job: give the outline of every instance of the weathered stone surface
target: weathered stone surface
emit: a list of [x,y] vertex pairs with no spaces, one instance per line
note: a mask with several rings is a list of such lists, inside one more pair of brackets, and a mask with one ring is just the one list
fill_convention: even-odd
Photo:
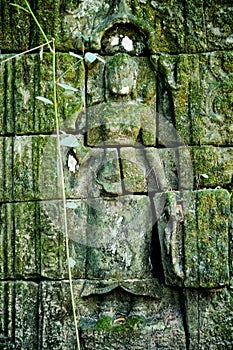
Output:
[[185,22],[186,26],[185,35],[185,42],[186,52],[191,53],[203,52],[207,50],[207,46],[205,18],[205,5],[204,1],[197,0],[193,1],[185,1]]
[[[94,106],[88,110],[88,145],[98,147],[104,144],[111,145],[133,145],[137,142],[139,135],[141,129],[142,131],[143,145],[155,145],[156,134],[155,133],[156,119],[154,114],[148,106],[138,103],[134,103],[132,104],[111,102]],[[149,121],[151,122],[151,130],[143,129],[143,127]]]
[[191,150],[190,147],[184,146],[180,146],[177,151],[178,163],[178,173],[179,185],[179,189],[190,190],[191,190],[195,189],[194,184],[194,167]]
[[[67,276],[67,264],[65,248],[64,210],[61,201],[52,201],[10,203],[1,205],[0,246],[0,254],[1,258],[0,269],[0,278],[3,279],[9,278],[13,279],[22,278],[27,279],[32,278],[36,279],[41,277],[61,279]],[[72,272],[74,277],[79,278],[85,277],[86,252],[87,239],[86,232],[87,207],[85,203],[76,201],[76,209],[68,209],[67,213],[68,217],[68,232],[70,240],[70,256],[75,263]]]
[[[11,61],[4,63],[0,72],[0,80],[1,102],[0,110],[1,120],[0,130],[1,134],[29,134],[50,133],[55,132],[55,119],[53,106],[44,103],[35,98],[37,96],[43,96],[53,101],[52,54],[44,53],[41,60],[39,54],[20,56]],[[78,63],[78,59],[68,54],[57,53],[57,72],[58,78],[64,75],[58,82],[70,85],[78,91],[65,90],[58,86],[58,99],[59,107],[58,111],[63,131],[71,130],[75,130],[75,122],[84,105],[84,89],[85,85],[84,68],[83,61]],[[3,59],[7,59],[11,55],[3,55]]]
[[[66,193],[69,198],[89,198],[105,196],[120,195],[122,194],[122,189],[119,159],[117,149],[111,148],[85,148],[75,147],[76,152],[73,155],[68,153],[68,169],[65,171],[66,185]],[[69,166],[72,158],[76,165],[76,168]],[[83,158],[82,150],[86,152]]]
[[[74,292],[76,304],[80,314],[79,324],[81,331],[81,345],[88,349],[117,349],[120,347],[123,349],[142,349],[149,348],[154,349],[158,348],[181,349],[185,349],[185,338],[178,293],[165,288],[160,288],[157,298],[147,298],[130,294],[120,289],[117,289],[107,294],[103,295],[101,300],[95,295],[80,300],[79,295],[81,291],[83,281],[74,282]],[[42,285],[42,327],[43,331],[42,344],[43,349],[49,348],[60,349],[61,343],[64,348],[72,348],[74,345],[74,329],[73,327],[68,282],[44,282]]]
[[56,138],[49,136],[17,136],[13,137],[5,137],[1,138],[0,150],[1,162],[1,194],[0,196],[2,201],[23,201],[41,198],[57,198],[59,195],[59,178],[57,161]]
[[0,349],[37,349],[38,345],[39,326],[38,321],[38,284],[31,282],[1,282],[0,287]]
[[232,1],[227,1],[219,3],[215,3],[210,0],[207,4],[205,11],[206,32],[207,40],[207,47],[209,51],[218,49],[219,50],[225,50],[232,49],[233,39],[233,34],[232,30],[231,21],[233,12]]
[[[40,214],[39,218],[40,226],[40,247],[41,255],[40,260],[41,268],[40,272],[41,276],[52,279],[56,279],[67,278],[68,274],[67,263],[67,257],[65,247],[65,234],[64,211],[63,203],[60,199],[59,201],[43,201],[39,203]],[[86,247],[88,243],[86,234],[87,208],[86,203],[82,201],[75,201],[76,209],[67,209],[67,225],[69,240],[69,251],[70,257],[74,263],[72,270],[72,274],[73,278],[84,278],[86,273]]]
[[[232,128],[231,121],[232,117],[231,110],[232,72],[231,74],[232,56],[231,52],[214,52],[209,53],[196,55],[182,55],[174,56],[162,55],[159,61],[159,69],[162,73],[164,82],[161,82],[159,105],[159,113],[168,114],[182,141],[188,144],[195,144],[232,145]],[[159,132],[163,132],[160,127]]]
[[203,187],[216,187],[218,186],[227,187],[231,185],[233,172],[233,149],[230,147],[223,147],[205,146],[199,147],[195,147],[189,148],[190,154],[193,161],[193,166],[197,189]]
[[231,193],[231,212],[229,220],[229,254],[230,260],[229,258],[230,275],[230,283],[231,289],[233,286],[233,259],[231,258],[233,255],[233,198]]
[[[41,349],[75,349],[76,340],[75,339],[75,334],[69,287],[68,283],[62,282],[55,281],[51,282],[43,282],[41,288],[41,312],[40,316],[41,336]],[[77,307],[79,307],[79,296],[83,283],[77,282],[74,289],[74,296],[77,303]]]
[[232,292],[226,289],[211,291],[203,291],[185,290],[186,302],[186,313],[189,336],[189,350],[204,349],[219,350],[232,349],[233,336],[232,325],[233,327]]
[[[180,171],[179,156],[179,149],[163,148],[159,149],[155,148],[140,148],[122,147],[120,150],[121,163],[124,182],[124,187],[126,192],[143,192],[143,193],[159,191],[166,191],[170,189],[177,190],[183,188],[191,188],[192,182],[191,178],[192,176],[192,166],[190,172],[186,177],[181,177],[179,173],[183,174],[185,172]],[[189,158],[187,153],[186,164],[187,171]]]
[[124,196],[117,199],[90,199],[88,202],[87,233],[87,241],[90,245],[87,250],[87,262],[86,264],[87,278],[102,280],[104,286],[104,280],[116,280],[135,279],[140,280],[152,277],[150,263],[150,246],[152,222],[150,202],[147,196]]
[[2,268],[2,278],[25,278],[36,277],[39,275],[40,265],[40,254],[39,245],[40,247],[37,221],[35,220],[37,207],[35,206],[35,202],[23,203],[5,204],[1,206],[1,227],[2,253],[2,262],[1,260]]
[[180,192],[167,192],[164,212],[160,209],[161,197],[155,194],[154,201],[156,210],[162,214],[158,222],[158,228],[162,253],[162,259],[166,284],[171,285],[180,285],[184,284],[187,287],[199,287],[210,288],[223,286],[229,284],[229,251],[228,220],[230,212],[229,193],[224,190],[204,190],[193,192],[186,191]]
[[[65,51],[72,49],[83,50],[84,46],[98,49],[101,38],[108,28],[110,22],[114,22],[118,19],[122,22],[127,22],[131,19],[137,26],[141,26],[144,35],[149,37],[149,47],[154,52],[160,52],[173,53],[213,51],[218,49],[227,50],[232,48],[232,32],[231,23],[232,5],[230,1],[216,5],[212,0],[205,3],[201,1],[190,2],[186,1],[182,4],[178,1],[164,1],[160,4],[153,1],[117,1],[113,6],[107,1],[84,1],[78,4],[68,1],[49,1],[45,3],[40,0],[33,9],[48,38],[55,37],[58,50]],[[31,22],[29,14],[19,9],[12,7],[7,1],[1,0],[1,20],[4,24],[3,34],[0,41],[0,49],[8,51],[15,51],[35,46],[41,43],[44,39],[35,24]],[[131,35],[130,28],[124,32],[131,40],[135,37]],[[18,1],[19,5],[25,6],[24,1]]]
[[[89,68],[87,71],[87,100],[88,106],[90,106],[97,103],[103,103],[105,99],[105,63],[101,61],[97,60],[93,64],[89,64]],[[106,60],[106,57],[102,57],[103,60]]]
[[149,172],[149,167],[146,163],[146,155],[144,149],[137,149],[129,147],[125,148],[123,147],[120,151],[120,156],[122,168],[124,187],[126,192],[134,193],[141,192],[147,193],[147,175]]
[[[0,49],[4,52],[11,52],[22,51],[28,49],[30,42],[30,31],[31,23],[29,14],[11,5],[9,1],[1,0],[0,4],[1,6],[1,15],[0,20],[2,31],[0,38]],[[24,0],[20,0],[16,3],[19,5],[24,6]]]

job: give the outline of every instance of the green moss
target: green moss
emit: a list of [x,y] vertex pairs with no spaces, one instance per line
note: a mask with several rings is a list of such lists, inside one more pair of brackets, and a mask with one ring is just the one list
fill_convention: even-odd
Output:
[[113,319],[112,317],[106,316],[100,318],[96,323],[93,330],[100,331],[123,332],[132,332],[142,328],[145,324],[145,318],[141,316],[137,315],[133,315],[123,321],[124,318]]
[[112,318],[108,316],[103,316],[105,317],[101,317],[96,323],[94,327],[94,329],[99,331],[106,330],[111,330],[115,327],[112,326]]

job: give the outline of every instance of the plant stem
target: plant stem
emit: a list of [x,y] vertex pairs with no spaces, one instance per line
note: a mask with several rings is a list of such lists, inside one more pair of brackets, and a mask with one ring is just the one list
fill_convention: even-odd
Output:
[[73,315],[74,320],[75,330],[77,345],[78,350],[80,350],[80,344],[78,326],[75,301],[73,288],[72,275],[70,263],[69,245],[68,224],[67,216],[66,201],[64,178],[63,166],[61,150],[60,139],[59,119],[58,116],[57,92],[56,77],[56,57],[55,44],[55,40],[53,39],[52,55],[53,59],[52,65],[53,69],[53,94],[54,110],[56,129],[57,150],[58,156],[59,168],[61,181],[62,201],[63,212],[65,241],[66,249],[66,254],[68,270],[69,284],[71,299]]
[[[25,3],[27,7],[35,22],[46,42],[50,42],[49,41],[44,31],[36,17],[33,12],[30,5],[27,0],[24,0]],[[49,43],[48,45],[51,52],[52,52],[53,49]]]

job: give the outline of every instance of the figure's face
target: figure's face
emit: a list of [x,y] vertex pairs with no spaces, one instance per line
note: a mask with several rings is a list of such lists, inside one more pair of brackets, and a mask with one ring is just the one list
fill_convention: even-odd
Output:
[[107,80],[108,88],[111,93],[115,95],[121,95],[123,96],[131,94],[136,84],[136,66],[135,61],[131,60],[129,55],[123,54],[117,54],[111,58],[107,67]]

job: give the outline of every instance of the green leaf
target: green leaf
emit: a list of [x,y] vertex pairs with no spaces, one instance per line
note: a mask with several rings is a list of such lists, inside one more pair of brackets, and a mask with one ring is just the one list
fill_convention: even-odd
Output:
[[29,11],[23,7],[17,4],[11,3],[10,4],[10,5],[18,8],[28,13],[29,13]]
[[71,257],[69,257],[68,262],[68,263],[71,268],[75,268],[74,267],[76,263],[75,260]]
[[72,91],[77,92],[78,90],[78,89],[66,84],[62,83],[57,83],[57,85],[63,88],[63,89]]
[[91,63],[93,63],[97,58],[97,56],[95,54],[88,52],[85,54],[85,58]]
[[207,179],[208,178],[210,177],[206,174],[200,174],[202,177]]
[[79,144],[77,140],[74,135],[68,135],[68,136],[62,139],[60,143],[61,146],[71,147],[75,147],[79,146]]
[[36,100],[37,99],[43,102],[43,103],[53,105],[53,102],[51,100],[41,96],[36,96]]
[[80,55],[76,54],[72,52],[69,52],[70,55],[77,58],[82,59],[84,58]]
[[96,54],[90,53],[92,52],[88,52],[85,54],[85,58],[91,63],[92,63],[96,60],[98,60],[104,63],[105,63],[105,60]]
[[76,209],[78,207],[76,203],[72,202],[67,202],[66,205],[67,208],[72,209]]

